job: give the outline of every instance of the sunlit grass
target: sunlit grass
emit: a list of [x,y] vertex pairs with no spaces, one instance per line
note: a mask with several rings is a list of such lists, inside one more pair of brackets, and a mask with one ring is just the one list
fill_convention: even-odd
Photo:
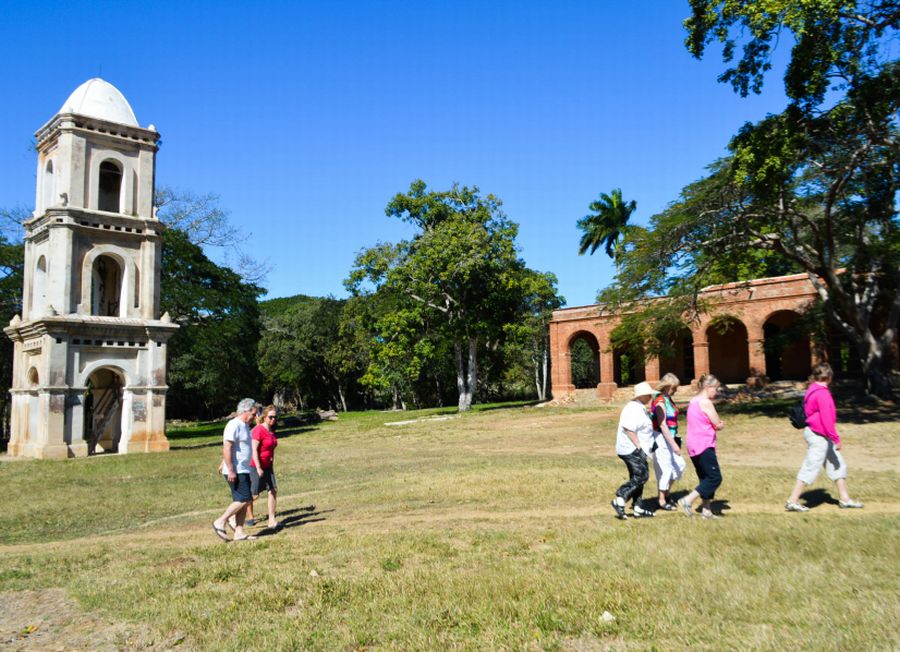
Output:
[[[229,499],[217,470],[221,424],[201,425],[172,441],[211,444],[163,453],[56,462],[10,462],[0,465],[0,488],[10,498],[0,560],[0,591],[64,587],[82,609],[149,627],[169,646],[181,636],[186,649],[535,649],[590,650],[615,649],[890,649],[898,647],[898,520],[896,508],[898,421],[851,425],[844,429],[853,493],[867,503],[867,509],[848,513],[825,501],[807,514],[786,514],[781,509],[803,455],[802,443],[783,418],[729,413],[719,450],[725,481],[718,498],[724,519],[711,523],[674,513],[626,523],[615,520],[607,502],[626,473],[613,453],[616,410],[487,406],[457,418],[452,408],[413,412],[366,412],[284,433],[275,460],[286,530],[248,544],[218,544],[208,525]],[[814,487],[826,499],[832,487],[823,476]],[[888,446],[893,459],[884,459],[881,446]]]

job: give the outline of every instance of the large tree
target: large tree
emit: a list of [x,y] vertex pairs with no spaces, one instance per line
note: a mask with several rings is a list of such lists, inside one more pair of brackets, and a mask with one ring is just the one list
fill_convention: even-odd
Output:
[[522,306],[519,319],[506,327],[509,338],[506,348],[506,364],[512,367],[511,371],[515,373],[516,358],[521,358],[534,385],[538,400],[542,401],[547,400],[550,369],[550,354],[549,325],[554,310],[564,305],[565,299],[558,294],[556,286],[557,280],[555,274],[537,272],[529,269],[524,274],[523,285]]
[[[722,42],[724,60],[730,65],[720,78],[742,94],[761,91],[774,46],[782,39],[794,42],[783,83],[790,102],[783,112],[744,126],[729,144],[730,155],[712,166],[708,177],[685,188],[679,201],[652,219],[649,228],[630,231],[630,250],[614,286],[601,297],[615,304],[667,294],[671,301],[646,303],[642,322],[624,331],[626,338],[645,337],[650,349],[663,349],[680,326],[678,315],[696,313],[698,290],[705,284],[788,271],[806,271],[830,319],[856,346],[870,391],[883,397],[892,393],[885,374],[900,315],[900,228],[896,207],[900,163],[897,119],[900,106],[900,66],[891,53],[900,19],[898,2],[804,1],[772,0],[768,2],[692,0],[693,16],[686,21],[688,49],[699,58],[712,41]],[[737,46],[742,46],[742,56],[734,63]]]
[[[18,241],[19,231],[18,225],[29,215],[24,209],[0,210],[0,317],[4,325],[10,321],[14,315],[21,315],[23,278],[24,246]],[[9,390],[12,384],[13,342],[3,334],[0,338],[0,444],[4,447],[9,438],[9,427],[10,407]]]
[[163,232],[161,295],[161,310],[168,313],[181,327],[169,341],[168,381],[170,389],[167,405],[173,415],[188,418],[213,418],[228,414],[237,398],[256,395],[261,384],[257,360],[257,346],[260,329],[257,297],[264,292],[260,287],[244,282],[235,271],[212,262],[184,231],[172,227]]
[[[397,194],[386,207],[386,214],[414,225],[417,231],[413,238],[394,245],[382,244],[360,253],[346,285],[355,293],[387,290],[407,298],[409,310],[427,313],[444,340],[450,343],[456,368],[459,410],[464,412],[471,406],[478,384],[478,355],[483,346],[494,345],[504,337],[504,325],[517,319],[523,288],[525,265],[518,257],[515,241],[518,227],[503,214],[500,201],[492,195],[482,196],[478,189],[455,185],[449,191],[428,191],[423,180],[412,182],[409,192]],[[415,317],[408,313],[403,321],[408,322]]]
[[267,389],[277,395],[285,402],[296,402],[301,408],[320,407],[347,410],[355,394],[356,378],[362,374],[363,368],[352,346],[352,332],[342,326],[343,314],[347,301],[330,298],[299,296],[277,299],[260,303],[263,327],[259,347],[259,365]]

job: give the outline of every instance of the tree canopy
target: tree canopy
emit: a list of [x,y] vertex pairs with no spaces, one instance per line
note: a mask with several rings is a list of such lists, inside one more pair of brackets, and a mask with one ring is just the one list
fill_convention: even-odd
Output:
[[408,341],[410,327],[426,325],[438,342],[447,342],[455,364],[459,408],[462,412],[470,407],[478,385],[478,356],[487,348],[496,348],[506,337],[505,326],[516,321],[522,313],[529,277],[523,262],[518,256],[515,240],[518,227],[503,214],[501,201],[492,195],[482,196],[478,188],[455,185],[448,191],[429,191],[422,180],[412,182],[408,193],[398,193],[387,206],[386,214],[414,225],[418,229],[413,238],[396,244],[379,244],[359,254],[346,285],[355,295],[373,293],[393,296],[394,310],[381,318],[379,338],[386,355],[389,343],[398,342],[395,355],[408,358],[406,364],[417,364],[416,360],[433,354],[433,348],[423,349],[428,340]]
[[613,306],[666,295],[670,300],[645,302],[640,320],[634,314],[621,336],[655,353],[665,348],[682,319],[700,311],[699,290],[705,285],[798,271],[807,272],[831,321],[856,345],[870,391],[885,396],[891,394],[885,375],[900,316],[900,231],[896,203],[900,165],[897,118],[900,107],[900,65],[890,55],[900,16],[897,3],[824,0],[807,2],[776,0],[769,2],[691,0],[693,15],[686,21],[688,49],[699,58],[712,41],[722,42],[725,63],[733,62],[738,43],[743,43],[743,56],[720,76],[740,93],[760,92],[778,37],[790,34],[794,42],[784,81],[790,102],[783,112],[742,127],[729,144],[730,155],[712,165],[706,177],[684,189],[679,200],[651,219],[648,227],[628,231],[629,247],[615,283],[599,297]]
[[256,356],[260,329],[257,297],[264,292],[260,287],[244,282],[236,272],[213,263],[183,230],[172,228],[163,232],[161,291],[161,311],[167,312],[181,327],[169,341],[168,381],[170,388],[167,403],[170,415],[188,418],[211,418],[229,414],[236,397],[257,395],[261,382]]

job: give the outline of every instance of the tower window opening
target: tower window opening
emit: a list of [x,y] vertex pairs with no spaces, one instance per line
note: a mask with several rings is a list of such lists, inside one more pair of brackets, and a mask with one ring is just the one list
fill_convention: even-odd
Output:
[[122,271],[117,261],[110,257],[104,255],[99,257],[94,261],[92,273],[92,314],[99,316],[119,316],[122,279]]
[[113,212],[120,212],[120,199],[123,175],[121,170],[117,164],[111,161],[103,161],[100,165],[99,172],[98,195],[98,210]]
[[54,170],[52,160],[48,160],[44,171],[43,188],[43,206],[45,210],[54,205]]

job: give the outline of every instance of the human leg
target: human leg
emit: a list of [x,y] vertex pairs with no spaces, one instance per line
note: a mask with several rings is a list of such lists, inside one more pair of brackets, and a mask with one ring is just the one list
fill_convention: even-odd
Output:
[[702,498],[701,511],[707,518],[712,517],[711,503],[717,489],[721,484],[722,478],[717,459],[715,448],[709,447],[698,455],[691,458],[698,476],[699,482],[695,490],[690,493],[684,500],[682,506],[687,513],[689,507],[698,497]]
[[799,503],[800,495],[807,485],[803,480],[797,479],[794,488],[786,502],[785,507],[787,511],[800,512],[804,512],[809,510],[809,508]]
[[268,490],[267,504],[268,510],[268,520],[267,527],[274,528],[279,525],[275,518],[276,514],[277,486],[275,481],[274,470],[272,467],[263,471],[262,485]]
[[658,503],[661,508],[665,508],[668,501],[668,493],[671,483],[671,468],[668,462],[668,449],[664,446],[660,446],[655,452],[653,456],[654,470],[658,491]]
[[250,482],[248,474],[238,474],[234,482],[229,484],[233,501],[218,519],[212,523],[217,532],[224,529],[225,524],[229,522],[232,517],[234,517],[234,522],[232,526],[234,530],[234,536],[235,540],[247,537],[243,531],[247,506],[251,499],[250,488]]
[[633,500],[635,505],[640,500],[643,488],[649,476],[649,469],[643,452],[639,449],[627,455],[618,455],[628,469],[629,479],[619,487],[613,500],[612,505],[620,519],[626,518],[624,510],[625,505],[628,500]]

